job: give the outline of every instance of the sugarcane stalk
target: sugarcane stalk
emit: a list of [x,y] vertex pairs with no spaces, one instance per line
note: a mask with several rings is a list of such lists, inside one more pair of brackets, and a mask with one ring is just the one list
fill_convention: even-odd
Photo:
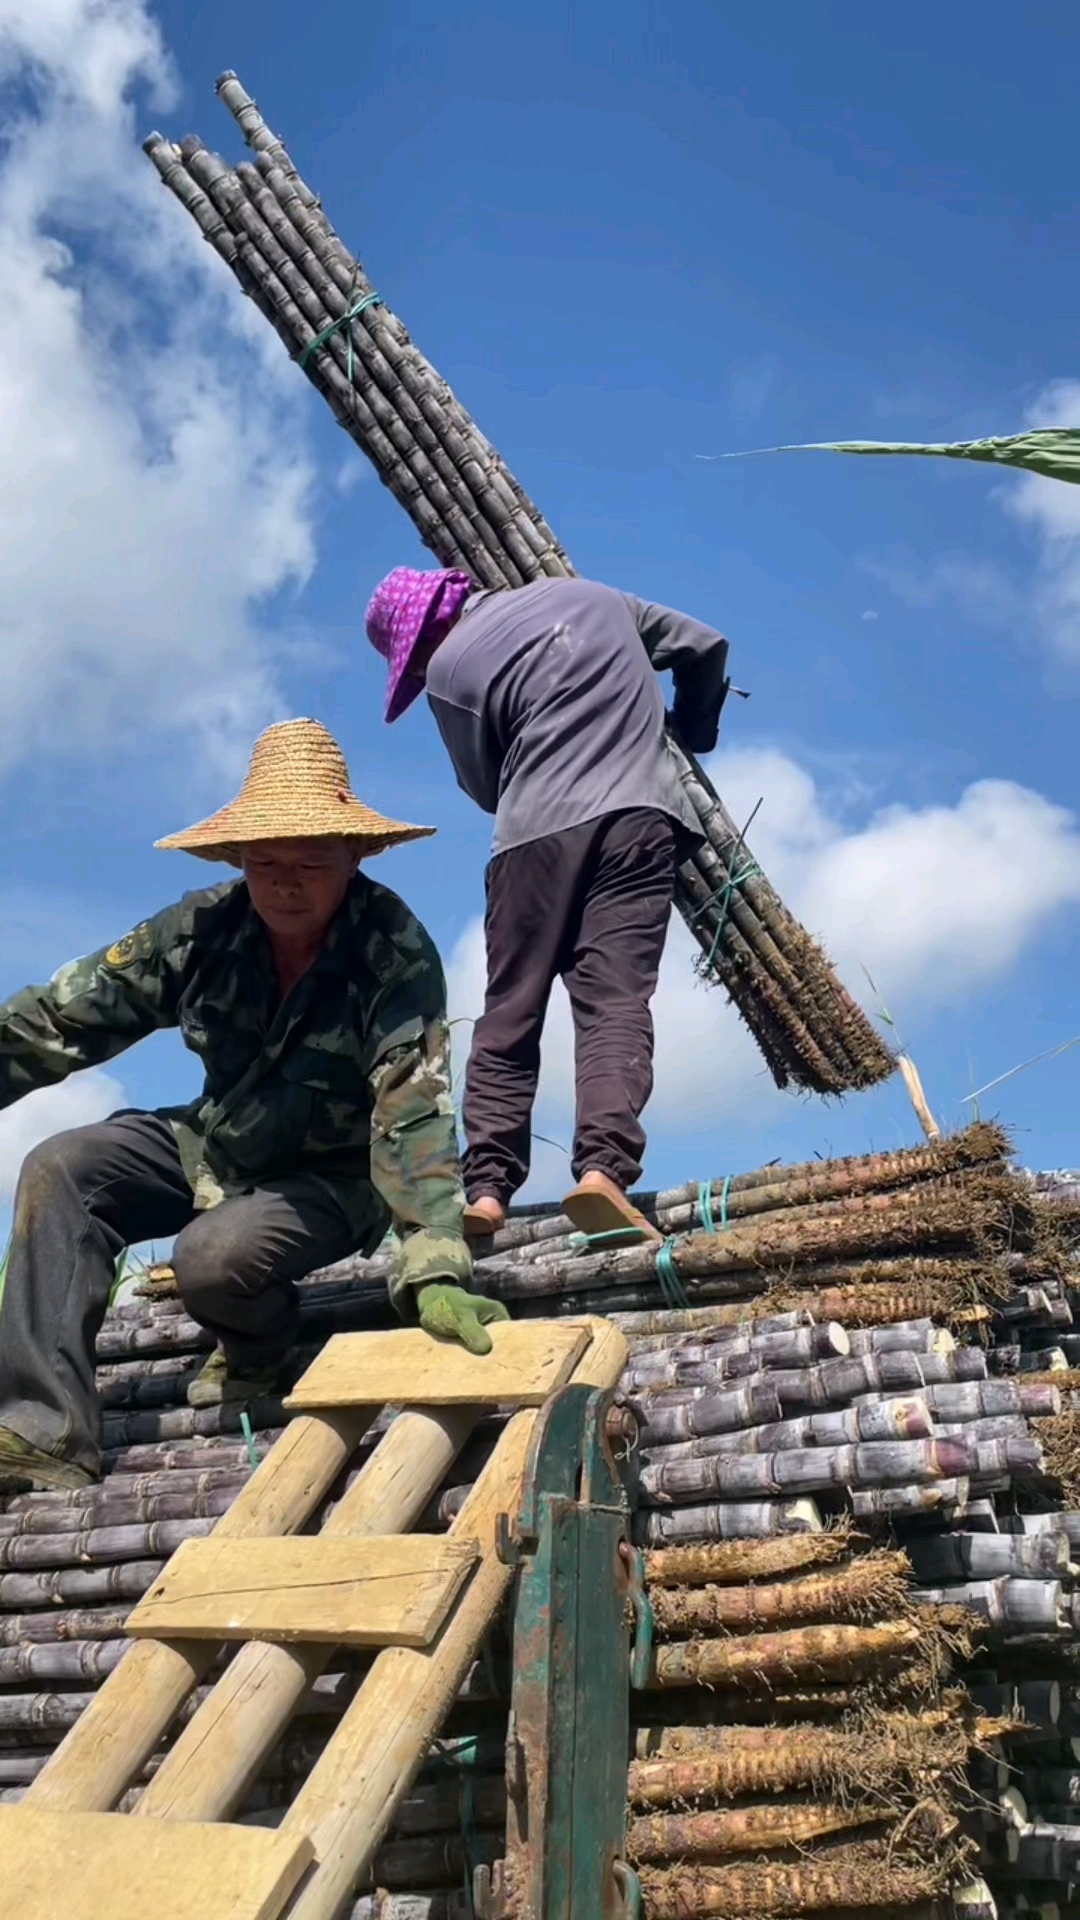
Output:
[[638,1474],[639,1494],[648,1505],[687,1504],[706,1495],[730,1499],[816,1493],[836,1487],[865,1488],[889,1485],[916,1485],[961,1476],[979,1467],[980,1449],[962,1440],[945,1439],[858,1443],[850,1446],[801,1448],[763,1455],[718,1454],[703,1458],[666,1462],[657,1450]]
[[101,1526],[77,1533],[12,1535],[0,1539],[0,1570],[54,1569],[66,1565],[105,1564],[155,1556],[163,1559],[172,1554],[184,1539],[208,1537],[215,1523],[213,1519],[191,1518],[164,1521],[142,1526]]
[[715,1346],[697,1345],[634,1358],[623,1373],[623,1390],[651,1390],[665,1385],[721,1383],[754,1375],[759,1372],[813,1366],[822,1358],[847,1357],[850,1344],[847,1334],[839,1325],[826,1323],[784,1333],[752,1336],[725,1341]]
[[798,1573],[814,1568],[835,1566],[853,1551],[852,1528],[843,1522],[827,1531],[807,1532],[779,1538],[742,1538],[720,1543],[683,1546],[651,1551],[645,1557],[645,1578],[650,1588],[724,1584],[736,1586]]
[[918,1518],[932,1513],[944,1515],[955,1509],[963,1509],[967,1502],[970,1484],[967,1477],[946,1479],[917,1486],[899,1486],[852,1490],[850,1497],[852,1512],[856,1520],[880,1518]]
[[663,1547],[687,1543],[764,1540],[775,1534],[803,1534],[818,1532],[822,1525],[820,1513],[812,1499],[716,1504],[676,1509],[642,1511],[633,1516],[633,1536],[636,1544],[648,1547]]
[[30,1680],[100,1680],[112,1672],[130,1644],[124,1639],[110,1640],[62,1642],[0,1647],[0,1685],[9,1686]]
[[908,1618],[871,1625],[820,1625],[722,1640],[693,1640],[657,1647],[654,1652],[649,1684],[656,1687],[707,1686],[755,1690],[781,1682],[810,1684],[850,1679],[854,1674],[900,1665],[917,1655],[924,1629]]
[[1031,1577],[1007,1577],[940,1587],[923,1584],[913,1592],[913,1597],[926,1606],[952,1604],[965,1607],[994,1627],[1013,1633],[1059,1633],[1068,1629],[1063,1590],[1060,1580]]
[[134,1601],[147,1591],[162,1569],[164,1561],[159,1558],[89,1569],[65,1568],[49,1572],[0,1574],[0,1608],[47,1608],[55,1604],[77,1603],[81,1605],[120,1599]]
[[952,1714],[932,1713],[876,1715],[873,1727],[829,1728],[806,1726],[797,1729],[737,1726],[641,1729],[635,1737],[635,1756],[628,1771],[628,1799],[634,1807],[662,1807],[708,1799],[727,1799],[814,1787],[831,1789],[861,1786],[864,1791],[881,1792],[894,1784],[959,1773],[969,1756],[968,1730]]
[[[651,1920],[781,1920],[782,1916],[816,1914],[831,1908],[850,1915],[900,1913],[946,1892],[957,1877],[964,1853],[943,1839],[918,1849],[890,1844],[891,1835],[876,1839],[825,1846],[797,1859],[709,1866],[644,1867],[640,1875],[645,1911]],[[947,1835],[955,1824],[942,1815],[941,1833]]]
[[105,1639],[122,1636],[131,1606],[111,1607],[66,1608],[59,1605],[50,1610],[25,1613],[10,1613],[0,1610],[0,1648],[20,1647],[25,1644],[50,1644],[83,1639]]
[[661,1635],[676,1638],[726,1631],[748,1632],[776,1627],[789,1622],[842,1622],[896,1614],[905,1602],[911,1572],[903,1553],[869,1554],[836,1573],[820,1573],[771,1585],[658,1591],[653,1597],[656,1626]]
[[[46,1506],[38,1509],[0,1514],[0,1554],[11,1537],[72,1535],[85,1538],[92,1530],[171,1521],[184,1521],[219,1516],[224,1513],[249,1474],[226,1473],[221,1476],[222,1483],[210,1490],[186,1490],[183,1485],[150,1496],[136,1497],[110,1490],[100,1492],[98,1499],[75,1506]],[[178,1473],[173,1476],[153,1476],[181,1481],[203,1477]],[[56,1547],[58,1552],[72,1549]]]
[[862,1441],[929,1438],[934,1430],[931,1413],[924,1399],[889,1399],[863,1402],[844,1409],[803,1416],[759,1426],[646,1448],[642,1458],[670,1461],[729,1452],[766,1454],[795,1448],[833,1447]]
[[882,1807],[838,1802],[812,1802],[800,1803],[773,1802],[741,1808],[678,1814],[663,1813],[632,1818],[627,1828],[626,1845],[628,1859],[635,1864],[719,1856],[801,1846],[825,1835],[880,1822]]

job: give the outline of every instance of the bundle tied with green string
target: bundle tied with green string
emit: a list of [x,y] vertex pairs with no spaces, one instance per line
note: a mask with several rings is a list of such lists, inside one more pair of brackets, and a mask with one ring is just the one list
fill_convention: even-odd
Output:
[[[350,436],[365,453],[442,566],[463,568],[484,588],[515,588],[543,578],[573,578],[574,567],[542,515],[367,277],[234,73],[226,73],[216,89],[253,151],[253,160],[232,167],[191,135],[176,145],[155,133],[144,143],[149,159]],[[723,987],[754,1035],[776,1083],[833,1095],[875,1084],[894,1072],[894,1055],[838,978],[820,946],[784,907],[704,771],[669,724],[668,745],[675,771],[700,822],[702,840],[679,867],[675,902],[701,950],[700,970],[706,979]]]

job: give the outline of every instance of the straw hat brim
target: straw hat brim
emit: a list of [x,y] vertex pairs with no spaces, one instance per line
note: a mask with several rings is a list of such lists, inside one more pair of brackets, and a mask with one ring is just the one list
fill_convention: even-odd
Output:
[[361,858],[369,858],[391,847],[434,835],[436,828],[393,821],[370,808],[349,792],[342,792],[334,804],[320,801],[306,807],[288,799],[272,807],[251,803],[242,796],[205,820],[154,842],[156,848],[185,851],[207,860],[242,866],[241,849],[256,843],[294,839],[346,839],[356,841]]

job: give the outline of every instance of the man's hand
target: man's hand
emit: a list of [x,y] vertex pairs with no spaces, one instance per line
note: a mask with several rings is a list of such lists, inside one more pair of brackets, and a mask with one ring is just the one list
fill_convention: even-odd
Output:
[[486,1329],[488,1324],[510,1319],[507,1308],[500,1302],[472,1294],[465,1289],[449,1283],[432,1282],[417,1288],[417,1303],[421,1326],[434,1337],[457,1341],[475,1355],[485,1355],[492,1349],[492,1340]]

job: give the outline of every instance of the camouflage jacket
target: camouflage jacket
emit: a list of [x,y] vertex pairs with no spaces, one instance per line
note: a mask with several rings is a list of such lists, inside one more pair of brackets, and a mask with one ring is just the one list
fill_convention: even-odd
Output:
[[350,1221],[358,1251],[371,1252],[393,1227],[391,1296],[406,1317],[416,1317],[410,1289],[432,1278],[469,1282],[472,1264],[461,1234],[464,1203],[450,1085],[444,975],[436,949],[422,926],[394,893],[358,873],[314,964],[282,1002],[267,935],[240,880],[191,893],[138,926],[113,946],[63,966],[46,986],[26,988],[0,1007],[0,1108],[79,1069],[103,1064],[157,1028],[177,1028],[206,1071],[204,1092],[187,1108],[162,1110],[175,1128],[185,1171],[200,1209],[283,1173],[305,1172],[329,1187]]

